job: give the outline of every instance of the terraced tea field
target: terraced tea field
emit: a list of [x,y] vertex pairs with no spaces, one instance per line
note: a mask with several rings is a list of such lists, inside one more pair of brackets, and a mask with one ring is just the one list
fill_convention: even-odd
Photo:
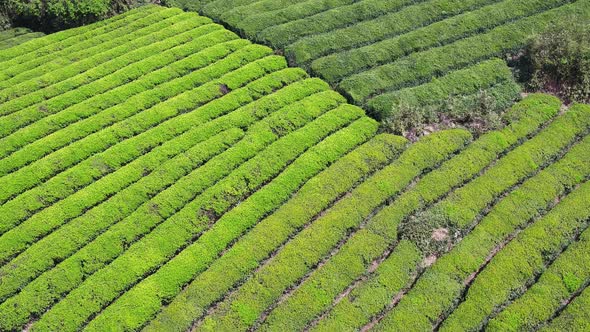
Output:
[[[268,47],[254,44],[199,14],[155,6],[146,6],[95,24],[47,35],[0,51],[0,331],[248,331],[448,330],[586,330],[590,325],[587,308],[590,298],[590,106],[578,104],[565,108],[555,96],[532,94],[506,112],[500,129],[475,137],[465,129],[450,129],[423,136],[417,143],[379,131],[379,124],[320,79],[310,77],[303,69],[287,67],[287,60]],[[475,66],[503,75],[504,62],[483,61]],[[579,1],[554,10],[585,9],[588,2]],[[313,2],[289,2],[303,8]]]
[[509,71],[500,61],[488,61],[521,49],[531,35],[575,14],[581,19],[590,18],[590,4],[584,0],[367,0],[356,1],[350,0],[323,1],[306,0],[176,0],[176,2],[222,22],[241,32],[244,36],[282,50],[292,63],[305,68],[322,78],[350,97],[358,105],[365,107],[376,117],[385,118],[398,111],[401,103],[424,107],[445,100],[450,95],[470,95],[485,88],[500,101],[514,100],[519,90],[515,84]]
[[43,33],[35,32],[25,28],[16,28],[0,31],[0,50],[12,47],[20,44],[30,40],[44,35]]

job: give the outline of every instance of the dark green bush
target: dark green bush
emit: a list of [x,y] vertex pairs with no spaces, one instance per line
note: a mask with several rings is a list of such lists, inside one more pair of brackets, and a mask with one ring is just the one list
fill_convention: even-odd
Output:
[[529,66],[528,71],[530,75],[530,89],[552,92],[569,101],[584,102],[590,102],[590,21],[572,17],[563,21],[546,32],[533,38],[526,49],[525,63]]
[[0,16],[4,15],[9,18],[13,25],[18,26],[24,26],[40,31],[50,32],[78,26],[94,22],[105,18],[133,7],[139,4],[149,2],[148,0],[0,0]]
[[435,210],[428,210],[410,218],[400,226],[400,232],[403,238],[415,243],[418,248],[422,251],[424,257],[434,254],[439,256],[448,251],[452,246],[459,234],[456,228],[452,226],[447,217],[442,213]]
[[10,28],[10,21],[5,13],[1,12],[0,13],[0,31]]

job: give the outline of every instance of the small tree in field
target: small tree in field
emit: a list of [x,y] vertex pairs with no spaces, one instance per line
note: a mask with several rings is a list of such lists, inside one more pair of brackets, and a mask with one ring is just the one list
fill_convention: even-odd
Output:
[[585,102],[590,102],[590,22],[575,17],[571,17],[554,26],[546,32],[533,38],[526,49],[526,55],[531,77],[529,84],[532,89],[555,93],[568,101]]

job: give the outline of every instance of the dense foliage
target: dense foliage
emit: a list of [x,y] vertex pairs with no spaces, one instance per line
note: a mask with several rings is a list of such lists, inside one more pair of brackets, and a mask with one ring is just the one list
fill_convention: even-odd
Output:
[[34,32],[29,29],[23,28],[12,28],[14,29],[0,30],[0,50],[12,47],[28,41],[32,39],[37,38],[45,34],[38,32]]
[[590,20],[577,16],[573,16],[556,25],[546,32],[535,37],[527,47],[525,56],[531,72],[531,88],[535,90],[543,90],[556,93],[568,100],[582,102],[590,102]]
[[389,95],[385,102],[391,105],[392,111],[390,115],[382,120],[384,129],[395,133],[403,132],[409,137],[418,137],[426,128],[437,129],[459,125],[464,126],[478,134],[497,127],[499,116],[516,101],[520,98],[521,87],[512,79],[512,73],[502,60],[496,59],[481,63],[463,70],[455,71],[446,76],[426,84],[411,88],[403,89]]
[[[290,1],[284,0],[174,0],[167,3],[194,10],[227,24],[244,36],[282,50],[292,64],[300,66],[327,81],[356,104],[365,108],[372,117],[385,121],[388,128],[393,128],[397,134],[410,129],[418,131],[424,122],[440,124],[451,118],[458,123],[470,122],[471,115],[459,116],[448,114],[448,98],[474,100],[485,91],[498,100],[497,105],[511,105],[519,96],[514,80],[507,68],[496,67],[503,77],[482,75],[481,65],[493,58],[504,58],[507,54],[521,50],[531,35],[544,30],[574,13],[581,19],[590,19],[590,3],[585,0],[396,0],[387,1],[379,0]],[[474,118],[487,118],[491,112],[483,111]],[[417,89],[434,93],[415,93]],[[422,108],[430,111],[413,113]],[[410,121],[406,121],[410,113],[414,115]]]
[[0,12],[11,21],[13,26],[25,26],[34,29],[48,32],[61,30],[94,22],[124,11],[136,5],[146,1],[140,0],[25,0],[0,0]]

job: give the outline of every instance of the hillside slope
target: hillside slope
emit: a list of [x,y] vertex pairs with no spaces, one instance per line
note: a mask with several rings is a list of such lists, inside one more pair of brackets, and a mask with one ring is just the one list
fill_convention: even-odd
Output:
[[293,64],[307,69],[325,80],[350,97],[356,104],[364,107],[377,118],[386,118],[396,115],[404,105],[426,106],[444,101],[451,95],[471,95],[482,89],[488,91],[501,105],[516,99],[519,90],[506,66],[500,62],[486,62],[496,57],[504,58],[507,54],[516,52],[523,47],[529,37],[558,21],[570,19],[575,14],[577,20],[590,18],[590,4],[584,0],[398,0],[325,1],[303,0],[286,1],[268,0],[175,0],[170,3],[194,10],[224,23],[251,39],[282,50]]
[[495,329],[541,327],[556,330],[582,328],[590,323],[584,312],[590,280],[589,234],[590,210],[590,105],[573,105],[567,111],[555,97],[533,94],[507,112],[502,129],[474,138],[467,130],[455,129],[433,133],[412,144],[402,137],[378,133],[378,124],[317,78],[310,78],[303,69],[288,68],[285,58],[264,47],[239,38],[210,19],[175,9],[147,6],[96,24],[48,35],[0,52],[0,330],[46,331],[193,330],[352,330],[366,328],[393,330],[411,326],[418,330]]
[[0,30],[0,50],[12,47],[20,44],[30,40],[44,35],[43,33],[35,32],[25,28],[14,28],[12,29],[4,30]]

